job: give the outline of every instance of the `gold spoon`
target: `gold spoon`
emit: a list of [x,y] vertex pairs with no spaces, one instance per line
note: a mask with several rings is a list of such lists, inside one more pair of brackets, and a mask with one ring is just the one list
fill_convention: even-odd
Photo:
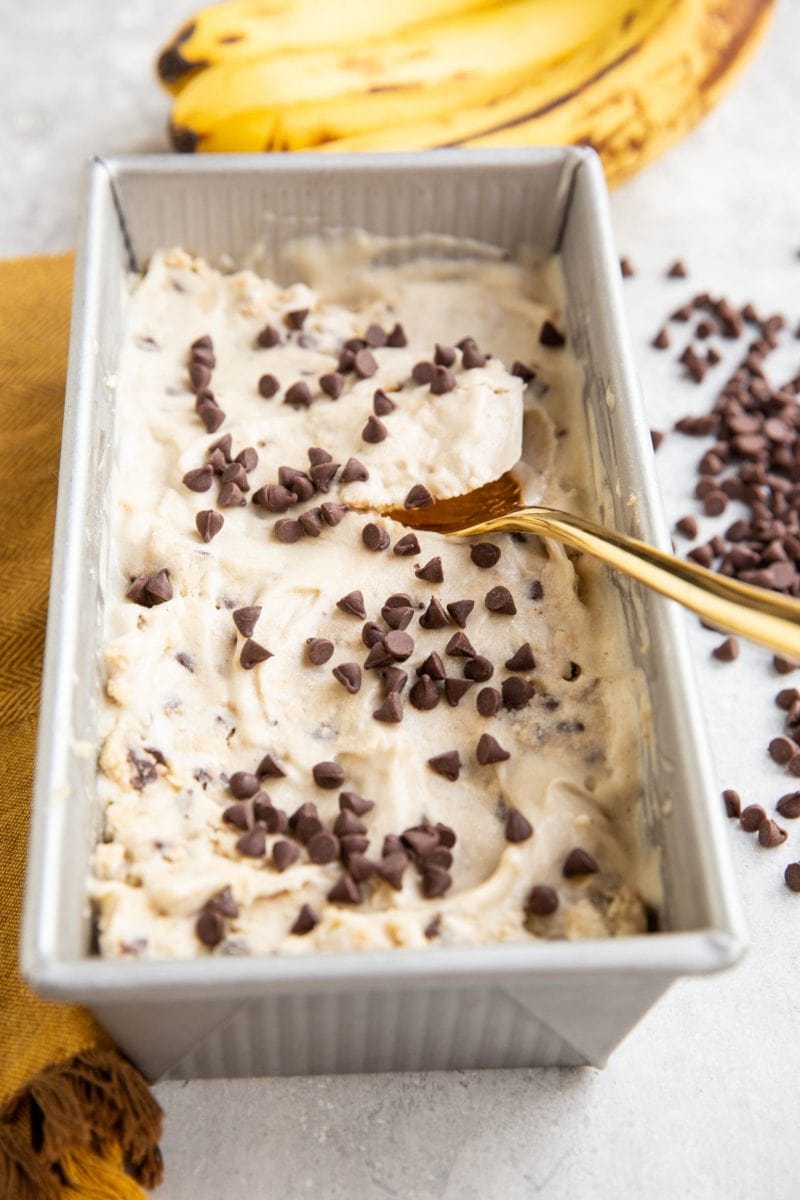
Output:
[[760,643],[785,656],[800,661],[800,601],[731,579],[573,514],[541,506],[522,506],[520,486],[509,472],[498,479],[463,496],[435,502],[433,506],[409,510],[393,510],[390,516],[408,526],[464,537],[501,532],[523,531],[551,538],[588,553],[652,589],[675,600],[718,627]]

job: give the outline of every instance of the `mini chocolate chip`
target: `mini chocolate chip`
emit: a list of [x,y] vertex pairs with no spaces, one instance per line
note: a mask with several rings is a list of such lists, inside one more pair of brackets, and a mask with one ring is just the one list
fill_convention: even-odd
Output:
[[222,819],[242,831],[247,831],[255,825],[254,807],[251,801],[246,801],[231,805],[225,808],[222,814]]
[[252,499],[254,503],[262,506],[275,513],[283,513],[297,503],[297,497],[281,484],[268,484],[253,493]]
[[468,660],[464,668],[464,676],[468,679],[480,683],[488,681],[492,676],[494,672],[494,668],[491,662],[483,656],[478,655],[473,658]]
[[540,580],[534,580],[529,584],[528,591],[529,598],[535,601],[543,600],[544,592],[544,587]]
[[367,468],[357,459],[350,457],[346,463],[340,475],[340,482],[345,483],[368,480],[369,476]]
[[242,493],[248,491],[250,486],[243,466],[237,461],[226,466],[221,473],[221,484],[235,483]]
[[456,378],[452,371],[448,368],[443,366],[435,366],[433,375],[430,384],[430,390],[433,395],[442,395],[450,392],[454,390],[456,386]]
[[307,456],[312,467],[320,464],[333,462],[333,456],[327,451],[320,447],[312,446],[307,449]]
[[451,656],[457,657],[474,658],[477,654],[466,635],[463,633],[459,632],[452,635],[445,648],[445,653]]
[[323,520],[331,527],[337,526],[344,518],[350,509],[347,505],[329,501],[323,503],[320,510]]
[[758,836],[759,844],[765,848],[774,848],[786,841],[788,836],[787,832],[777,825],[775,821],[767,818],[758,826]]
[[259,460],[257,450],[253,447],[244,447],[236,457],[235,461],[241,465],[246,473],[251,473],[257,466]]
[[319,919],[307,903],[303,905],[289,932],[295,935],[305,935],[314,929],[319,922]]
[[785,883],[789,889],[796,893],[800,893],[800,862],[796,863],[790,863],[786,868],[784,874]]
[[[213,351],[213,341],[210,335],[206,334],[198,337],[190,344],[190,350],[194,351],[201,350]],[[147,339],[148,341],[152,341],[152,339]]]
[[380,675],[384,688],[384,692],[387,696],[392,693],[402,693],[408,680],[408,673],[395,666],[390,666],[380,670]]
[[771,740],[768,748],[768,752],[775,762],[785,766],[796,754],[800,752],[800,746],[792,739],[787,736],[780,736]]
[[206,912],[213,912],[223,917],[234,918],[239,916],[239,908],[233,896],[230,886],[226,886],[218,892],[211,896],[204,907]]
[[727,789],[723,791],[722,796],[725,804],[726,814],[729,818],[738,818],[741,813],[741,798],[738,792],[732,789]]
[[312,768],[312,774],[315,782],[319,787],[329,790],[338,789],[344,780],[345,775],[344,770],[338,763],[332,762],[322,762],[315,764]]
[[512,671],[522,671],[535,669],[535,660],[530,643],[524,642],[518,649],[504,664],[506,668]]
[[407,346],[407,338],[402,325],[397,322],[387,336],[387,346],[394,348],[403,348]]
[[786,674],[790,673],[798,668],[798,664],[795,660],[791,660],[778,655],[773,655],[773,668],[780,674]]
[[378,643],[382,643],[384,637],[386,632],[382,627],[375,622],[369,621],[364,624],[361,633],[361,639],[365,646],[371,649]]
[[443,681],[446,676],[444,665],[440,657],[436,652],[432,652],[415,671],[418,677],[427,676],[434,680]]
[[391,630],[384,638],[384,645],[389,654],[397,661],[405,661],[413,652],[415,643],[412,637],[408,634],[401,630]]
[[423,893],[427,899],[437,898],[445,894],[452,884],[452,879],[447,870],[433,863],[425,863],[422,868],[421,875]]
[[666,273],[668,278],[686,278],[688,274],[688,270],[685,263],[681,259],[677,259],[671,264]]
[[762,806],[755,804],[745,807],[742,811],[740,817],[740,826],[745,832],[752,833],[756,831],[764,820],[768,817]]
[[288,311],[284,315],[284,320],[288,327],[293,330],[298,331],[302,329],[309,314],[309,308]]
[[342,374],[347,374],[353,372],[354,368],[355,353],[351,350],[344,348],[340,354],[337,365],[337,373]]
[[511,807],[508,811],[505,822],[505,836],[507,841],[513,844],[520,843],[530,839],[533,834],[533,827],[523,814],[518,809]]
[[800,818],[800,792],[796,791],[785,795],[778,800],[776,807],[778,812],[784,817],[788,819],[795,819]]
[[526,900],[525,910],[528,915],[535,916],[550,916],[557,910],[559,902],[557,892],[552,887],[545,885],[535,885],[531,890]]
[[459,754],[457,750],[445,752],[428,759],[428,763],[435,772],[452,781],[456,781],[458,779],[461,767],[461,762]]
[[190,362],[188,369],[188,374],[192,390],[198,392],[208,387],[211,380],[211,371],[207,366],[200,362]]
[[272,848],[272,856],[273,862],[277,870],[282,872],[297,861],[300,852],[296,845],[286,840],[280,840],[275,842]]
[[484,569],[494,567],[499,560],[501,556],[500,548],[494,544],[489,542],[475,543],[470,549],[470,554],[472,562],[478,567]]
[[511,757],[509,752],[502,748],[495,738],[485,733],[481,735],[476,748],[476,757],[480,765],[487,765],[507,760]]
[[256,774],[259,779],[271,777],[276,778],[285,777],[286,772],[274,758],[271,754],[266,754],[259,764],[256,770]]
[[394,555],[402,556],[414,556],[420,554],[420,545],[415,533],[411,532],[398,539],[393,548]]
[[200,942],[211,949],[223,940],[225,929],[223,917],[218,913],[207,911],[199,915],[195,924],[195,932]]
[[315,465],[310,468],[310,475],[318,491],[323,493],[327,493],[339,469],[340,464],[331,462],[329,463],[320,463]]
[[514,615],[517,611],[513,598],[508,588],[501,585],[493,588],[486,594],[485,601],[486,608],[492,612],[505,615]]
[[224,519],[222,515],[214,510],[202,510],[196,514],[195,523],[198,531],[204,543],[210,542],[222,528],[224,523]]
[[676,522],[676,530],[682,535],[691,540],[696,539],[698,532],[698,525],[696,517],[690,514],[680,519]]
[[342,903],[357,904],[361,902],[362,896],[359,885],[348,875],[344,874],[337,882],[334,886],[328,893],[328,900],[337,903]]
[[258,381],[258,391],[262,397],[268,399],[276,395],[280,388],[280,381],[273,375],[268,373],[261,376]]
[[453,348],[436,343],[433,362],[438,366],[449,367],[453,366],[456,360],[456,352]]
[[214,401],[208,398],[197,401],[196,410],[208,433],[213,433],[217,431],[224,422],[226,414]]
[[304,532],[307,536],[316,537],[320,535],[322,528],[321,513],[320,509],[316,508],[302,513],[298,516],[297,520]]
[[144,587],[147,597],[152,605],[160,604],[172,599],[173,593],[169,572],[164,568],[145,579]]
[[354,792],[348,791],[343,791],[339,797],[339,807],[342,812],[348,811],[359,817],[371,811],[375,806],[375,802],[364,798]]
[[403,717],[403,711],[402,702],[398,693],[393,691],[388,694],[383,704],[373,711],[373,715],[374,719],[386,723],[398,723],[402,721]]
[[434,498],[426,487],[420,484],[415,484],[410,489],[404,501],[404,508],[409,509],[428,507],[434,504]]
[[271,348],[281,343],[281,336],[278,330],[273,326],[267,323],[263,328],[256,336],[256,343],[261,348]]
[[566,341],[565,337],[550,320],[545,320],[542,326],[539,337],[539,341],[541,345],[553,348],[559,348],[564,346]]
[[421,711],[430,711],[438,705],[440,698],[439,690],[431,679],[426,675],[420,678],[411,689],[409,695],[410,703],[417,709]]
[[298,520],[286,518],[276,521],[274,527],[275,534],[279,541],[286,544],[294,543],[304,536],[304,532],[303,527]]
[[460,600],[447,604],[447,611],[458,626],[463,630],[466,626],[467,620],[474,607],[474,601],[470,600]]
[[356,352],[354,360],[354,369],[356,374],[362,379],[370,378],[375,375],[378,369],[378,364],[374,356],[370,350],[365,348]]
[[338,837],[350,835],[364,835],[367,831],[367,827],[350,808],[342,808],[340,803],[340,813],[334,824],[333,832]]
[[482,353],[475,343],[470,341],[464,347],[462,351],[462,366],[468,370],[485,367],[487,360],[486,355]]
[[418,385],[422,385],[429,384],[434,376],[435,368],[434,364],[428,361],[422,361],[415,363],[412,369],[412,381]]
[[448,624],[448,617],[441,603],[434,597],[432,597],[426,610],[419,618],[419,625],[426,629],[438,629],[445,628]]
[[260,825],[256,825],[250,830],[244,833],[236,842],[236,849],[244,856],[257,858],[263,856],[266,851],[266,836],[265,831]]
[[456,707],[467,691],[474,685],[472,680],[453,678],[446,678],[444,682],[444,690],[446,698],[451,707]]
[[377,389],[374,394],[373,399],[373,410],[376,416],[381,417],[388,415],[396,408],[396,404],[391,399],[382,389]]
[[345,383],[345,376],[337,372],[323,374],[319,379],[319,383],[321,390],[333,400],[338,399],[342,393]]
[[308,840],[306,847],[310,860],[318,865],[326,864],[337,860],[339,856],[339,843],[337,837],[328,831],[323,829],[316,833]]
[[218,505],[223,508],[227,508],[241,506],[245,506],[247,502],[246,498],[241,489],[236,483],[230,482],[224,484],[220,490],[217,501]]
[[511,374],[522,379],[523,383],[526,385],[534,379],[536,375],[535,371],[517,359],[512,365]]
[[362,440],[371,444],[377,444],[385,440],[389,432],[385,425],[375,415],[370,415],[361,433]]
[[247,638],[251,637],[262,610],[261,606],[246,606],[232,612],[232,619],[237,629],[243,637]]
[[397,850],[383,856],[376,866],[377,873],[395,890],[400,890],[402,886],[402,876],[408,865],[409,861],[408,855],[402,850]]
[[307,654],[310,661],[313,665],[318,666],[325,664],[332,657],[334,650],[334,645],[330,640],[322,638],[310,638],[306,640]]
[[562,872],[565,878],[574,878],[596,873],[600,870],[596,861],[588,852],[581,848],[574,848],[568,855],[563,865]]
[[249,670],[273,656],[271,652],[261,645],[252,639],[248,639],[243,645],[240,656],[240,663],[244,670]]
[[507,708],[516,709],[523,707],[534,696],[534,687],[522,677],[514,675],[502,681],[501,688],[503,702]]
[[363,620],[366,616],[363,594],[360,590],[353,590],[336,602],[338,608],[342,611]]
[[307,408],[311,406],[312,400],[312,396],[308,385],[303,379],[292,384],[286,391],[284,397],[284,403],[293,407],[300,408]]
[[775,701],[778,707],[788,712],[800,698],[800,689],[794,687],[781,690],[775,697]]
[[333,669],[332,673],[335,679],[343,685],[349,694],[355,694],[360,690],[361,684],[361,667],[356,663],[345,663],[339,665]]
[[390,545],[390,534],[383,528],[374,523],[370,523],[363,527],[361,538],[363,543],[366,548],[372,551],[377,551],[384,550]]
[[384,329],[379,325],[375,323],[371,323],[368,327],[365,333],[365,340],[368,346],[375,348],[384,347],[387,343],[387,335]]
[[346,859],[347,871],[351,878],[358,884],[364,882],[374,874],[377,870],[377,865],[368,859],[361,853],[357,852],[353,853],[347,853]]
[[193,469],[184,474],[182,481],[185,487],[194,492],[199,493],[206,492],[210,488],[213,481],[213,468],[208,463],[205,466]]

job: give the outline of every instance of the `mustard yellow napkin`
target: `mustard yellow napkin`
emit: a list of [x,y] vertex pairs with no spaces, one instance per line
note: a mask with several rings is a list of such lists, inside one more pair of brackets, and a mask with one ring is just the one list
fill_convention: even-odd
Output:
[[122,1055],[86,1010],[39,999],[27,987],[18,973],[18,943],[46,613],[68,335],[72,268],[71,255],[0,262],[0,779],[3,789],[0,809],[0,1189],[2,1200],[133,1200],[144,1196],[137,1180],[146,1187],[156,1186],[161,1179],[160,1136],[161,1112],[141,1075]]

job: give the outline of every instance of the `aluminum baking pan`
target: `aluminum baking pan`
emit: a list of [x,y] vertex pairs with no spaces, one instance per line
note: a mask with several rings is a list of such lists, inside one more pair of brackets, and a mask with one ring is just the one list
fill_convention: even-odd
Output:
[[266,267],[287,239],[350,227],[392,237],[430,233],[475,238],[513,252],[522,245],[560,252],[568,291],[568,333],[585,371],[584,412],[598,462],[595,490],[601,520],[665,548],[670,548],[622,308],[618,265],[599,160],[587,149],[345,156],[170,156],[97,159],[90,165],[76,281],[22,948],[23,973],[42,995],[86,1004],[148,1075],[173,1077],[601,1063],[675,978],[726,968],[741,955],[745,940],[682,621],[673,605],[619,578],[635,657],[646,673],[652,708],[652,736],[642,738],[646,785],[641,817],[644,838],[660,848],[663,900],[655,934],[610,940],[290,957],[205,957],[192,961],[105,961],[94,955],[86,883],[99,820],[95,791],[96,727],[102,610],[99,582],[106,548],[105,498],[114,436],[114,387],[125,308],[125,275],[161,246],[183,245],[218,262],[242,260],[257,244]]

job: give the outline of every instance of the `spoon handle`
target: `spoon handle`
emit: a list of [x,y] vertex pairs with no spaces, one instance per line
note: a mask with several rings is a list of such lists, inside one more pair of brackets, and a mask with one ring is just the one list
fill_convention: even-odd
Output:
[[551,538],[592,555],[650,588],[680,603],[715,625],[767,646],[779,654],[800,661],[800,601],[734,580],[655,548],[645,543],[572,514],[547,508],[521,507],[513,512],[457,531],[459,536],[509,531],[524,531]]

